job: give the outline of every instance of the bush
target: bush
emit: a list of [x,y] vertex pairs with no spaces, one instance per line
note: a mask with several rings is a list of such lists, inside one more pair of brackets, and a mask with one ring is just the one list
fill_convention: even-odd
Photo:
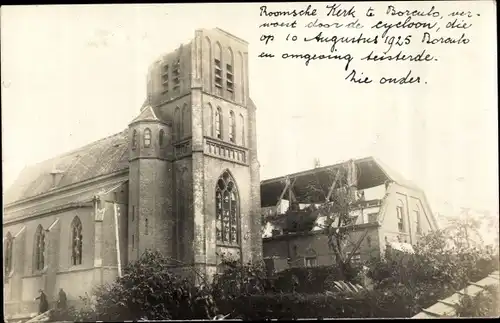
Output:
[[478,248],[470,248],[466,243],[456,244],[449,244],[453,239],[444,231],[437,231],[422,237],[415,249],[415,254],[404,261],[397,258],[382,259],[371,263],[368,275],[374,282],[375,290],[383,293],[388,297],[402,302],[404,308],[405,316],[411,317],[427,307],[463,288],[471,281],[476,281],[482,279],[498,267],[498,257],[485,252]]
[[468,296],[462,296],[457,307],[456,311],[457,317],[498,317],[500,313],[498,308],[499,294],[499,286],[489,286],[486,290],[473,297]]
[[390,303],[390,299],[385,299],[385,302],[381,302],[382,295],[372,292],[366,291],[361,293],[348,297],[326,293],[308,294],[296,293],[284,293],[280,294],[272,293],[268,293],[261,295],[249,295],[237,297],[226,305],[234,307],[234,313],[231,317],[239,318],[245,320],[280,319],[315,318],[359,318],[382,317],[395,317],[399,315],[391,315],[398,303]]
[[[327,290],[332,290],[333,285],[333,281],[338,281],[341,276],[334,266],[320,266],[318,267],[302,267],[290,268],[277,274],[275,285],[277,290],[286,293],[292,292],[307,293],[321,293]],[[345,275],[347,281],[355,283],[362,283],[359,278],[360,268],[356,267],[350,267]]]
[[176,319],[190,319],[213,318],[217,313],[211,290],[206,284],[195,286],[188,280],[179,278],[169,271],[169,261],[157,252],[146,251],[139,260],[124,268],[123,276],[111,284],[107,284],[100,286],[94,290],[95,299],[91,301],[89,297],[83,298],[85,304],[82,309],[76,310],[71,308],[63,313],[59,311],[53,315],[52,320],[71,317],[72,321],[94,321],[98,320],[107,321],[135,320],[146,319],[153,320]]

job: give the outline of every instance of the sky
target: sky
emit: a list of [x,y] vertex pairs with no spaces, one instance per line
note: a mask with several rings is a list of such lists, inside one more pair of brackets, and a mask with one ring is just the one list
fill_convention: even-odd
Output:
[[[2,124],[3,185],[9,187],[23,168],[123,130],[138,113],[145,98],[147,68],[157,58],[193,38],[195,29],[219,27],[249,42],[249,79],[250,95],[257,106],[258,150],[262,180],[314,167],[315,157],[324,165],[355,158],[375,156],[424,189],[434,212],[452,214],[466,207],[498,213],[498,180],[496,26],[493,1],[461,2],[460,4],[449,2],[438,4],[442,10],[463,9],[482,13],[467,33],[472,42],[470,46],[433,45],[431,50],[440,61],[414,67],[406,63],[357,64],[356,68],[373,75],[406,73],[409,68],[425,77],[429,84],[405,85],[360,85],[344,81],[345,74],[342,62],[314,61],[307,66],[299,61],[258,59],[258,54],[263,50],[303,52],[309,50],[323,51],[330,46],[287,44],[277,40],[266,46],[260,40],[263,30],[257,27],[262,23],[279,19],[259,17],[259,4],[102,5],[42,6],[1,7]],[[370,5],[378,11],[389,3],[363,3],[358,7],[364,10]],[[304,5],[282,4],[268,5],[278,11]],[[275,28],[276,39],[291,32]],[[409,48],[417,51],[424,49],[416,41]],[[417,9],[431,6],[422,2],[411,5]],[[356,50],[346,45],[341,51]]]

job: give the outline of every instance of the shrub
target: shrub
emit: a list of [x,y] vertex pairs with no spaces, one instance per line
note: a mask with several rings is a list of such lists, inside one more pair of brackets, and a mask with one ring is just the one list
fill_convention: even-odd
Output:
[[211,290],[205,283],[200,286],[194,286],[192,282],[174,275],[169,269],[169,261],[158,252],[146,251],[138,260],[124,268],[123,276],[117,279],[113,283],[100,286],[94,290],[94,301],[87,297],[81,299],[86,303],[80,310],[69,309],[64,313],[58,312],[53,316],[53,320],[70,317],[74,321],[94,321],[98,320],[107,321],[134,320],[147,319],[151,320],[170,319],[190,319],[213,318],[217,313]]
[[[321,293],[327,290],[332,290],[334,281],[339,281],[341,276],[334,266],[321,266],[317,267],[296,267],[285,270],[277,274],[275,285],[277,290],[287,293],[289,292],[310,293]],[[345,274],[347,281],[355,283],[361,283],[359,276],[360,268],[351,266]]]
[[456,312],[457,317],[496,317],[500,314],[498,306],[499,296],[499,286],[488,286],[485,291],[480,293],[473,297],[466,295],[462,296],[457,307]]

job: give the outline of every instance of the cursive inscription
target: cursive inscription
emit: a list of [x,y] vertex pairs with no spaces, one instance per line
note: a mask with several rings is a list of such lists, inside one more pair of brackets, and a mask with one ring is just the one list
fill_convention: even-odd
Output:
[[368,4],[331,3],[287,6],[275,4],[259,6],[260,49],[257,54],[258,59],[293,61],[302,62],[307,69],[316,64],[325,64],[325,68],[340,69],[344,72],[343,81],[361,85],[379,84],[391,86],[428,84],[428,80],[418,72],[429,67],[423,65],[436,64],[440,59],[435,53],[438,46],[442,54],[442,46],[450,46],[450,50],[458,51],[472,43],[467,33],[480,15],[469,10],[465,11],[450,10],[436,3],[416,6],[409,2],[378,6],[374,8]]

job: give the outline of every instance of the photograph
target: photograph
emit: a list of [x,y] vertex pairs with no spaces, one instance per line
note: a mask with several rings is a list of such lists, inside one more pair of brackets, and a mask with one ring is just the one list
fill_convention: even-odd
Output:
[[4,323],[209,320],[330,319],[500,317],[498,113],[496,1],[429,1],[247,2],[140,4],[5,5],[0,8],[2,135]]

